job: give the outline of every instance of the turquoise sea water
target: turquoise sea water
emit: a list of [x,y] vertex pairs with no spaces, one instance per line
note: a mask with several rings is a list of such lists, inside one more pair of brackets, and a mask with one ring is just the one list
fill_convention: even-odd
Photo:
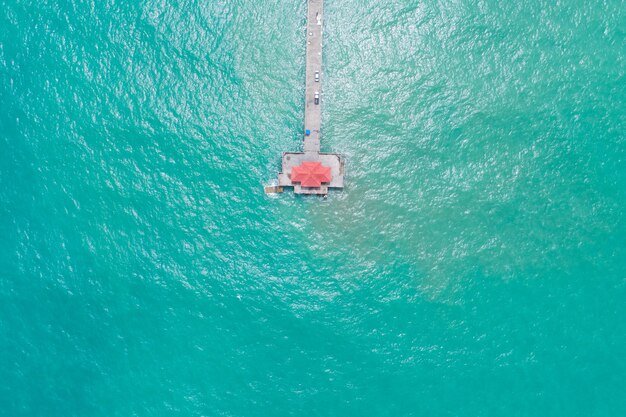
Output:
[[303,109],[305,1],[167,1],[6,0],[0,12],[0,416],[507,416],[626,416],[626,8],[623,1],[438,1],[396,0],[326,1],[323,149],[342,152],[347,157],[347,188],[327,199],[264,196],[262,187],[277,176],[281,152],[300,149]]

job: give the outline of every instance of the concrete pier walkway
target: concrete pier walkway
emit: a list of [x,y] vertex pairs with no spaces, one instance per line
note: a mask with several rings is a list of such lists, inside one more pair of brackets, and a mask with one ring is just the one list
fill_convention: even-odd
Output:
[[[322,69],[323,57],[322,53],[323,29],[323,0],[308,0],[306,40],[306,75],[303,152],[287,152],[283,154],[282,163],[282,171],[278,177],[278,187],[267,187],[266,192],[281,192],[286,187],[293,187],[295,194],[313,194],[324,195],[328,193],[329,188],[344,188],[344,161],[340,154],[326,153],[320,153],[321,145],[321,114],[323,73]],[[302,180],[302,174],[297,175],[298,181],[292,181],[292,171],[295,166],[302,173],[303,167],[312,165],[304,162],[314,163],[319,165],[315,172],[311,174],[311,180],[306,179]],[[330,176],[322,176],[324,180],[317,186],[310,186],[316,182],[315,174],[324,171],[330,172]]]
[[[307,30],[306,78],[305,115],[305,129],[309,130],[310,134],[305,136],[304,141],[304,152],[320,152],[321,109],[322,66],[322,48],[323,34],[322,30],[323,14],[323,0],[309,0],[308,5]],[[315,104],[315,94],[318,93],[318,104]],[[318,74],[318,81],[316,81],[315,75],[316,71]]]

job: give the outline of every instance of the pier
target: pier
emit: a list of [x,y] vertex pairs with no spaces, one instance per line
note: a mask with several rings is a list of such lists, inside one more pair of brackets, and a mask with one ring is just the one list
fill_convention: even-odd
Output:
[[266,188],[266,192],[281,192],[286,188],[292,188],[295,194],[326,195],[330,188],[344,188],[344,161],[341,155],[333,153],[321,153],[321,108],[323,100],[322,87],[323,81],[322,60],[323,26],[323,0],[308,0],[306,43],[306,76],[303,148],[303,152],[284,152],[282,158],[282,169],[278,176],[278,186]]

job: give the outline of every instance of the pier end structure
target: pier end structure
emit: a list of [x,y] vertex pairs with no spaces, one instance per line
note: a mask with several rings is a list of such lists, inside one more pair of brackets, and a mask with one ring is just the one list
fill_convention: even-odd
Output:
[[[284,187],[293,188],[294,193],[312,195],[326,195],[330,188],[344,188],[344,179],[345,163],[343,158],[340,154],[330,153],[321,153],[321,119],[322,85],[323,80],[322,69],[323,11],[323,0],[308,0],[307,14],[306,78],[303,152],[285,152],[282,157],[282,169],[278,177],[278,187],[282,191]],[[303,179],[303,175],[293,175],[294,171],[306,166],[310,167],[314,163],[318,168],[308,177]]]

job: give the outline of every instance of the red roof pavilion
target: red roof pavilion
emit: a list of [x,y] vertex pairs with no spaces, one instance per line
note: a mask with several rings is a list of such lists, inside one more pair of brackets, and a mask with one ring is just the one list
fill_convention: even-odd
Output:
[[299,166],[293,166],[291,173],[291,178],[292,182],[300,182],[302,187],[319,188],[322,183],[330,183],[332,179],[331,168],[322,165],[321,162],[304,162]]

